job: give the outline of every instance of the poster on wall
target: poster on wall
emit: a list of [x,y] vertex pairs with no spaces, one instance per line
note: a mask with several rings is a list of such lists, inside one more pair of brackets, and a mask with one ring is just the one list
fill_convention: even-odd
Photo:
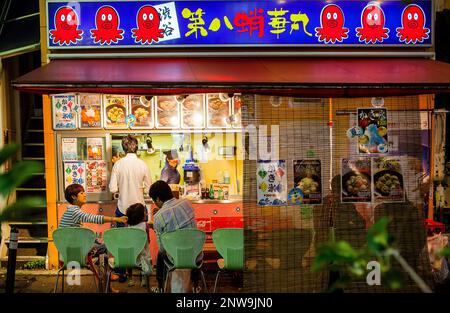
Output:
[[341,178],[341,202],[352,203],[358,203],[371,202],[372,198],[371,185],[371,158],[355,158],[353,159],[342,159]]
[[102,124],[101,111],[102,113],[101,100],[102,98],[100,94],[81,94],[79,97],[80,105],[81,109],[80,120],[79,124],[81,129],[97,129],[102,128]]
[[125,119],[128,114],[128,95],[103,95],[104,122],[105,128],[126,128],[128,127]]
[[62,157],[63,161],[72,161],[77,160],[78,156],[77,145],[77,138],[62,138]]
[[388,152],[388,132],[387,109],[381,108],[361,108],[357,110],[358,122],[358,153],[363,154],[384,154]]
[[86,193],[100,193],[106,191],[107,175],[107,163],[104,161],[86,161]]
[[381,157],[373,159],[373,167],[374,199],[377,202],[405,202],[405,193],[401,161],[399,158],[391,157]]
[[61,130],[76,129],[77,125],[76,120],[76,113],[78,110],[78,105],[76,101],[76,96],[71,94],[63,94],[59,95],[53,95],[51,96],[53,115],[53,128],[56,130]]
[[317,159],[306,159],[304,160],[293,160],[294,180],[294,186],[302,190],[303,196],[303,204],[322,204],[322,186],[321,161]]
[[103,138],[87,138],[87,146],[88,154],[87,159],[90,160],[102,160],[103,158]]
[[261,206],[278,205],[286,205],[287,201],[287,189],[286,168],[286,164],[285,160],[270,161],[262,160],[258,160],[257,165],[257,204]]
[[85,167],[85,163],[82,161],[76,161],[72,162],[70,161],[68,162],[64,162],[64,178],[65,184],[64,188],[72,184],[78,184],[82,185],[85,189],[86,191],[85,176],[86,172]]

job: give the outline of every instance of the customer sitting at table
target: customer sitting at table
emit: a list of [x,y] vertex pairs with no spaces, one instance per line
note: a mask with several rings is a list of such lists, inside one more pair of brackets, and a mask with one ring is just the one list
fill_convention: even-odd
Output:
[[[168,256],[162,244],[161,239],[163,234],[180,229],[193,228],[197,228],[196,222],[194,218],[194,211],[190,203],[185,199],[178,199],[174,198],[170,187],[166,182],[159,180],[152,185],[149,191],[149,195],[157,207],[154,217],[153,230],[154,228],[156,234],[159,248],[156,269],[156,274],[159,288],[153,291],[161,292],[163,287],[165,274],[165,262],[173,265],[173,260]],[[199,280],[198,271],[192,271],[192,279],[196,288]],[[201,262],[203,258],[203,252],[197,257],[197,262]]]
[[[114,217],[92,214],[81,211],[81,207],[86,203],[86,194],[82,185],[76,184],[70,184],[65,190],[65,198],[70,204],[67,208],[62,217],[60,222],[59,227],[81,227],[82,222],[100,224],[114,222],[126,223],[128,219],[126,216],[120,217]],[[94,257],[107,253],[106,246],[102,243],[100,243],[96,238],[94,247],[91,253]],[[116,275],[112,275],[111,280],[116,280],[120,277]]]

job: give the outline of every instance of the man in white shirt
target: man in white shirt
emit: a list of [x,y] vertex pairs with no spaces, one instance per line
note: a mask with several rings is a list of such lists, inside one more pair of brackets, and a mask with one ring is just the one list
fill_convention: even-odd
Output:
[[[146,163],[137,157],[136,153],[138,149],[138,142],[136,138],[130,135],[126,135],[122,140],[122,147],[127,156],[115,162],[113,167],[109,186],[110,192],[114,193],[119,192],[118,204],[115,213],[117,217],[125,216],[127,208],[132,205],[138,203],[142,203],[145,207],[144,192],[148,191],[151,184],[150,171],[147,166]],[[126,281],[126,277],[124,277],[125,269],[116,269],[116,273],[121,275],[120,280],[121,282]],[[121,223],[116,223],[116,227],[125,227],[125,224]]]

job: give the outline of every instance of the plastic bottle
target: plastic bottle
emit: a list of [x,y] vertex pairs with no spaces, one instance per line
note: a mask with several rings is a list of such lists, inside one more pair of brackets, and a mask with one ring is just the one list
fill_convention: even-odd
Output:
[[220,200],[224,200],[223,194],[223,190],[222,187],[219,187],[218,192],[218,199]]

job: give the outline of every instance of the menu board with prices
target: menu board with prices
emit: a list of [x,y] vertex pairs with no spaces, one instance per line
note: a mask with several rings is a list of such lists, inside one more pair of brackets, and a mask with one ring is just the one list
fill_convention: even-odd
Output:
[[68,130],[77,128],[76,115],[79,108],[75,95],[69,94],[63,94],[59,95],[52,95],[51,98],[53,113],[53,128],[56,130]]
[[101,104],[102,98],[100,94],[79,94],[79,99],[81,110],[79,121],[79,125],[80,129],[102,129],[102,108]]

